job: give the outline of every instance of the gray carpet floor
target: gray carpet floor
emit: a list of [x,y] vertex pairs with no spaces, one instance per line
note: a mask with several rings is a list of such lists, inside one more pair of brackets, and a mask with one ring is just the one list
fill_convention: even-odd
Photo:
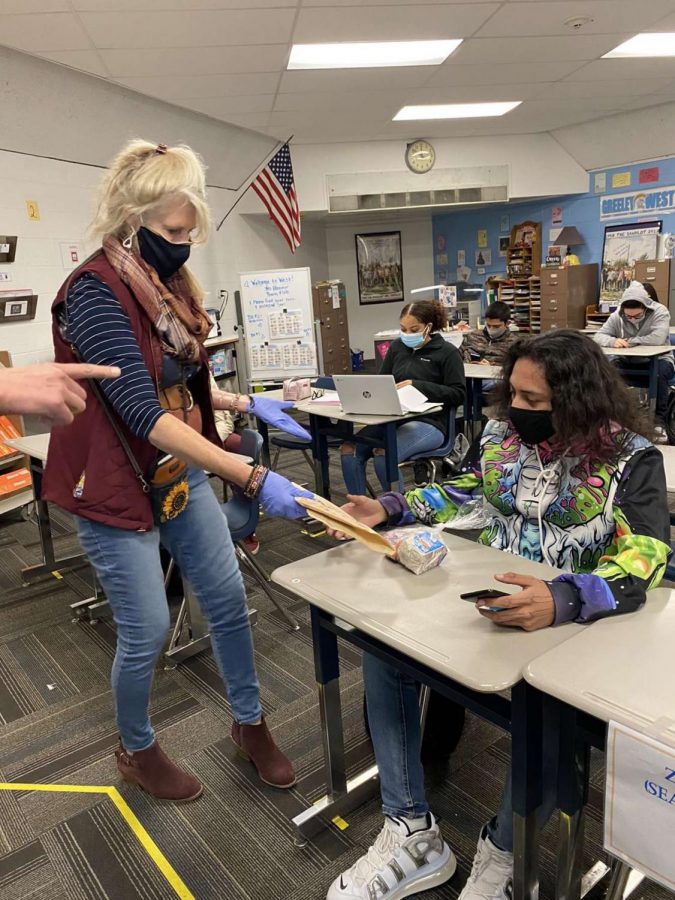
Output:
[[[347,828],[327,831],[303,848],[296,847],[290,818],[323,794],[322,754],[307,604],[279,593],[279,598],[303,623],[300,632],[291,634],[275,608],[247,577],[250,604],[259,611],[254,637],[264,710],[277,740],[297,765],[298,784],[290,793],[267,789],[258,782],[250,765],[237,756],[228,738],[231,716],[210,650],[172,670],[158,667],[152,699],[152,718],[165,750],[195,773],[206,785],[202,799],[182,806],[159,803],[118,779],[112,753],[117,740],[108,681],[116,637],[111,622],[74,622],[68,604],[92,594],[91,577],[86,567],[24,586],[20,569],[41,559],[35,524],[16,515],[0,520],[0,783],[115,786],[192,895],[201,900],[323,900],[330,881],[355,861],[377,834],[383,822],[375,799],[347,817]],[[0,792],[0,896],[5,900],[162,900],[176,896],[107,795],[92,793],[50,793],[17,789]],[[446,886],[423,895],[431,900],[455,899],[468,875],[480,826],[496,808],[509,759],[509,738],[494,727],[470,715],[461,742],[448,765],[427,772],[431,804],[459,861],[458,873]],[[342,694],[348,764],[352,775],[373,760],[363,723],[359,654],[345,645],[342,649]],[[263,519],[258,531],[262,546],[258,559],[267,571],[332,546],[330,538],[304,536],[298,523]],[[594,756],[587,831],[586,864],[604,856],[601,850],[603,758]],[[552,898],[555,861],[555,827],[551,822],[544,833],[541,897]],[[63,556],[78,549],[69,517],[54,511],[56,554]],[[310,474],[300,454],[284,450],[280,469],[295,481],[307,481]],[[668,893],[646,882],[634,896],[658,900]],[[342,484],[337,468],[332,481]]]

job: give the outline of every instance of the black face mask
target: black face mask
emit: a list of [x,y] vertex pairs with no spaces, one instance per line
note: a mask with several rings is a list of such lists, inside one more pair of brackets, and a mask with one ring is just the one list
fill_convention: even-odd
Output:
[[142,225],[137,234],[140,254],[144,261],[154,268],[161,280],[165,281],[177,272],[188,260],[191,248],[191,243],[173,243]]
[[527,445],[537,445],[551,438],[555,432],[551,410],[529,410],[510,406],[509,411],[509,417],[517,433]]

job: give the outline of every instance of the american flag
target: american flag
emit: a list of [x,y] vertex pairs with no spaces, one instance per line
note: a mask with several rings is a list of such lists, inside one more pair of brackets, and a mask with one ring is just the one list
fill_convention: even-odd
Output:
[[301,225],[289,146],[285,144],[268,163],[251,185],[264,204],[270,216],[281,232],[293,253],[301,242]]

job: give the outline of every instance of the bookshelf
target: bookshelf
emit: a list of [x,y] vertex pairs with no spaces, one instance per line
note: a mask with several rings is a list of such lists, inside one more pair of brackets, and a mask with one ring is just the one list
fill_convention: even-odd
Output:
[[524,333],[539,333],[541,329],[541,284],[539,276],[522,276],[522,277],[494,279],[489,287],[495,291],[496,299],[509,305],[512,311],[511,318],[520,331]]

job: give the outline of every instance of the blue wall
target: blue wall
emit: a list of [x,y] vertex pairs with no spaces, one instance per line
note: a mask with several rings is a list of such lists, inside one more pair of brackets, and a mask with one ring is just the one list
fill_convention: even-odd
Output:
[[[582,263],[601,262],[605,226],[625,224],[641,220],[661,219],[663,223],[662,232],[675,232],[675,210],[664,212],[656,211],[638,216],[634,212],[604,221],[600,220],[601,197],[675,185],[675,156],[643,163],[589,172],[589,193],[525,203],[499,204],[479,209],[433,216],[433,244],[435,283],[456,281],[457,251],[464,250],[466,254],[466,265],[472,269],[471,282],[481,282],[489,275],[506,271],[506,259],[499,256],[499,237],[508,236],[513,225],[528,220],[540,222],[542,227],[542,262],[549,242],[549,230],[562,226],[552,224],[552,207],[562,207],[562,225],[574,225],[586,243],[573,249]],[[474,253],[478,250],[477,235],[478,229],[487,229],[488,247],[492,254],[491,265],[485,267],[485,275],[477,275]],[[655,167],[659,169],[659,179],[653,183],[639,184],[639,170]],[[612,188],[612,175],[626,172],[631,173],[630,185]],[[599,193],[594,192],[596,172],[605,173],[606,188]],[[508,215],[509,228],[500,232],[501,218]],[[443,253],[447,258],[447,264],[443,259]]]

